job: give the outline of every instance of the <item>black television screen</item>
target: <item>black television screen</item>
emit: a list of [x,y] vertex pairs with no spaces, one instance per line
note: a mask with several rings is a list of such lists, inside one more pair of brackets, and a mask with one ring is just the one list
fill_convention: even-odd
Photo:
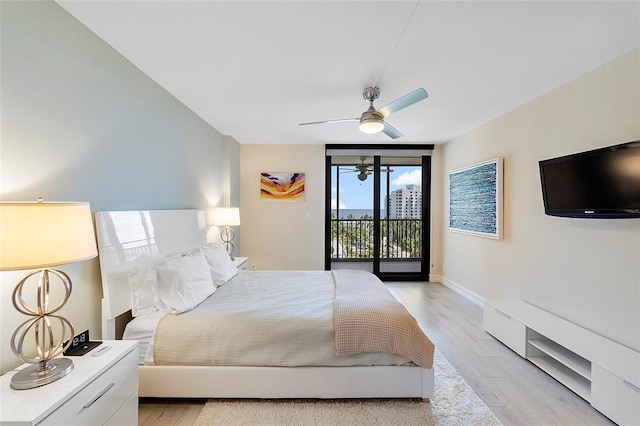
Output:
[[543,160],[539,162],[545,213],[554,216],[590,218],[640,218],[640,140],[627,143],[547,160]]

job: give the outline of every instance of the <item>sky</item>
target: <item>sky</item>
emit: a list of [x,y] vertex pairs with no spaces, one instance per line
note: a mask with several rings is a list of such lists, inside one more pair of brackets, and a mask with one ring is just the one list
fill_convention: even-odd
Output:
[[[373,176],[369,175],[365,181],[360,181],[357,177],[358,173],[340,173],[340,209],[373,209]],[[400,189],[410,184],[421,185],[421,167],[417,166],[392,166],[390,190]],[[335,176],[332,176],[332,209],[336,208],[337,191]],[[352,169],[347,166],[340,166],[341,172],[346,169]],[[387,184],[384,180],[383,186]]]

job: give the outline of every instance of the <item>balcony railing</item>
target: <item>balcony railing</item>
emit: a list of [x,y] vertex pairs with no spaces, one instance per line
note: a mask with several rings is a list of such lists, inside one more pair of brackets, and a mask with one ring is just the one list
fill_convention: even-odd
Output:
[[[331,223],[331,260],[356,260],[373,258],[373,247],[374,219],[340,219],[332,218]],[[422,219],[380,219],[381,243],[380,258],[388,260],[417,260],[422,258]]]

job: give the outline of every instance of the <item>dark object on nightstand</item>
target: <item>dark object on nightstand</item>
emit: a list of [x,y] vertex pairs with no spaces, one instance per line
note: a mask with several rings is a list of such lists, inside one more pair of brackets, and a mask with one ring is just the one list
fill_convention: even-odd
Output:
[[64,353],[64,356],[80,356],[84,355],[92,350],[96,347],[103,343],[100,341],[89,341],[89,331],[85,329],[85,331],[74,337],[72,343],[69,347]]

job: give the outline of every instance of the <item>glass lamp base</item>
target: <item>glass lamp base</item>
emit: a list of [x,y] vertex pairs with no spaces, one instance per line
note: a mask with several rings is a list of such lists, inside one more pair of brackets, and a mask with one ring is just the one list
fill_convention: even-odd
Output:
[[56,358],[48,361],[43,369],[42,364],[34,364],[19,371],[13,375],[10,385],[12,389],[21,390],[29,389],[49,384],[69,374],[73,369],[73,364],[72,360],[65,358]]

